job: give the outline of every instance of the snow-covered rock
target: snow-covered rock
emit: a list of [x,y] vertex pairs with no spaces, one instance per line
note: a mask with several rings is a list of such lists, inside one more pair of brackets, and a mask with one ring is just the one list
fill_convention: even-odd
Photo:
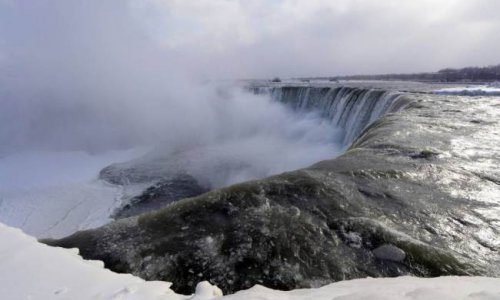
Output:
[[207,300],[223,296],[223,292],[216,286],[212,285],[208,282],[207,281],[203,281],[203,282],[198,283],[195,290],[195,294],[191,300]]
[[[208,300],[222,296],[222,290],[205,281],[198,284],[194,295],[186,296],[174,293],[170,288],[171,283],[156,281],[148,282],[129,274],[118,274],[103,268],[102,262],[83,260],[78,254],[78,249],[66,249],[50,247],[40,243],[36,239],[25,234],[20,230],[0,224],[0,299],[5,300],[32,299],[59,299],[76,300],[80,299],[133,300]],[[377,279],[373,278],[353,280],[335,283],[316,289],[302,289],[285,292],[269,289],[259,286],[221,298],[229,300],[334,300],[403,300],[433,299],[446,300],[466,299],[475,300],[489,300],[500,299],[500,279],[479,277],[441,277],[428,279],[409,277]]]
[[[164,294],[171,293],[168,283],[147,283],[130,275],[119,275],[104,269],[95,262],[82,260],[78,255],[78,251],[47,247],[39,243],[33,238],[23,234],[20,230],[0,225],[0,238],[2,242],[0,249],[0,270],[2,298],[7,299],[50,299],[58,297],[64,299],[112,299],[121,296],[125,299],[135,299],[127,295],[139,294],[150,297],[154,296],[151,291],[159,291]],[[149,285],[147,289],[143,288],[145,284]],[[151,299],[161,299],[157,297]]]
[[[78,249],[66,249],[50,247],[40,243],[36,239],[25,234],[20,230],[0,224],[0,300],[36,299],[45,300],[51,299],[86,300],[92,299],[149,300],[184,300],[191,299],[191,296],[178,295],[170,289],[171,283],[156,281],[147,282],[129,274],[118,274],[103,268],[103,262],[83,260],[78,254]],[[193,299],[204,300],[211,298],[203,297],[208,291],[212,291],[212,298],[217,295],[221,295],[219,289],[207,283],[203,283],[203,288],[195,294]]]

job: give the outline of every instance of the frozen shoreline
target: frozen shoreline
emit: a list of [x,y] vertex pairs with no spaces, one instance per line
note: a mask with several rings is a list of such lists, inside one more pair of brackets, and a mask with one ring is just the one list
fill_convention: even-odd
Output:
[[97,227],[112,221],[109,217],[114,208],[120,205],[122,198],[127,196],[131,192],[120,186],[110,184],[98,179],[98,173],[104,167],[114,162],[119,162],[133,158],[145,152],[143,148],[130,150],[105,152],[98,155],[91,155],[83,151],[61,152],[24,152],[6,156],[0,159],[0,222],[19,228],[36,237],[62,237],[79,230]]

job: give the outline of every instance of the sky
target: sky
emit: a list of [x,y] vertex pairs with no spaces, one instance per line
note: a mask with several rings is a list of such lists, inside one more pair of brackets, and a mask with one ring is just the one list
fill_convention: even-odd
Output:
[[[157,11],[157,22],[151,22],[152,32],[155,37],[169,47],[180,47],[199,48],[203,56],[213,57],[215,61],[228,61],[221,69],[225,72],[245,77],[268,77],[274,75],[289,77],[328,75],[431,71],[450,66],[454,67],[496,64],[500,62],[500,55],[497,50],[500,43],[500,19],[496,14],[500,9],[500,2],[493,0],[468,1],[464,0],[379,0],[375,1],[351,0],[314,0],[300,1],[296,0],[218,1],[186,1],[159,0],[148,3],[149,9]],[[208,62],[208,70],[212,67]]]
[[[0,0],[0,157],[3,148],[19,149],[29,145],[52,148],[101,149],[126,147],[160,139],[176,140],[218,135],[221,128],[253,128],[255,122],[230,116],[267,110],[252,108],[254,99],[246,96],[246,104],[239,107],[223,105],[216,89],[204,86],[208,82],[254,78],[293,77],[433,71],[448,67],[482,66],[500,63],[500,17],[500,1],[494,0],[369,0],[106,0]],[[269,129],[261,125],[260,132],[265,133]]]
[[89,61],[107,61],[103,64],[113,69],[131,59],[139,60],[154,57],[166,65],[157,64],[154,68],[176,69],[198,79],[267,78],[275,76],[290,77],[432,71],[447,67],[499,64],[500,21],[496,14],[500,9],[500,2],[495,0],[421,0],[417,1],[401,0],[251,0],[110,0],[106,1],[44,0],[0,0],[0,72],[6,69],[20,68],[21,63],[36,64],[42,69],[44,63],[50,63],[51,67],[88,69]]

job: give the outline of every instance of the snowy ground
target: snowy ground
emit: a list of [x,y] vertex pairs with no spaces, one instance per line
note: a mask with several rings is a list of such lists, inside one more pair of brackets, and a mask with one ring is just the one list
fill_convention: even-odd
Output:
[[[128,274],[118,274],[105,269],[100,261],[84,261],[77,253],[76,249],[71,250],[46,246],[20,231],[0,223],[0,286],[0,296],[1,300],[40,299],[59,299],[76,300],[80,299],[147,300],[209,300],[221,294],[220,290],[206,282],[199,284],[195,294],[190,296],[179,295],[170,290],[170,284],[166,282],[148,282]],[[271,300],[393,300],[397,299],[414,300],[455,300],[460,299],[481,300],[500,300],[500,279],[473,277],[444,277],[429,279],[406,277],[385,279],[363,279],[334,283],[318,289],[306,289],[284,292],[269,289],[259,286],[227,296],[220,299]]]
[[500,279],[479,277],[445,277],[431,278],[398,277],[396,278],[370,278],[338,282],[316,289],[305,289],[286,292],[272,290],[261,286],[256,286],[248,290],[244,291],[223,298],[231,300],[241,299],[250,300],[370,300],[490,300],[496,300],[500,299]]
[[124,161],[138,156],[144,153],[144,148],[124,151],[114,151],[93,155],[81,151],[69,152],[22,152],[0,158],[0,222],[22,229],[29,234],[39,237],[62,237],[78,230],[100,226],[108,222],[110,213],[120,202],[125,193],[121,187],[105,183],[98,179],[98,174],[101,169],[111,163]]

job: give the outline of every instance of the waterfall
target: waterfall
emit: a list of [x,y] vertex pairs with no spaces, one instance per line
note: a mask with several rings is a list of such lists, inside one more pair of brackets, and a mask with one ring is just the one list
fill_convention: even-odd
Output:
[[407,98],[400,92],[380,90],[381,89],[367,89],[348,87],[314,87],[285,86],[281,87],[254,87],[250,90],[257,94],[269,94],[274,101],[280,102],[297,112],[316,112],[323,118],[327,120],[343,130],[343,135],[342,140],[344,145],[348,145],[352,143],[366,127],[385,114],[402,109],[408,102]]

